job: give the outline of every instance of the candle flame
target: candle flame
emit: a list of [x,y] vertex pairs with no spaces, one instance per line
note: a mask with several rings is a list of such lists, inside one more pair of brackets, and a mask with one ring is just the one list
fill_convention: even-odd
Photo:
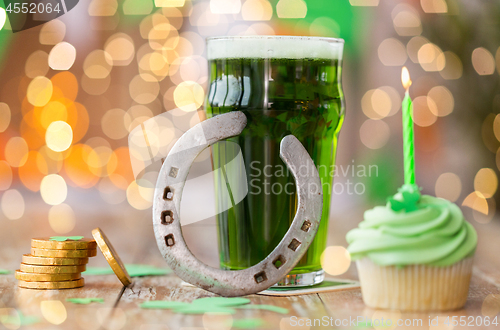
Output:
[[409,72],[406,66],[405,65],[402,69],[401,80],[402,78],[402,83],[405,89],[408,90],[412,83]]

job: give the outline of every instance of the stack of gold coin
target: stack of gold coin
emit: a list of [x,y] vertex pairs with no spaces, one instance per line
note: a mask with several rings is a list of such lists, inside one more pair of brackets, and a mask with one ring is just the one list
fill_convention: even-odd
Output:
[[88,239],[78,236],[69,237],[37,238],[31,240],[31,255],[23,255],[20,269],[16,271],[15,277],[19,280],[19,287],[35,289],[66,289],[84,287],[84,280],[80,274],[86,270],[86,265],[90,257],[96,256],[97,251],[96,249],[97,245],[94,239]]

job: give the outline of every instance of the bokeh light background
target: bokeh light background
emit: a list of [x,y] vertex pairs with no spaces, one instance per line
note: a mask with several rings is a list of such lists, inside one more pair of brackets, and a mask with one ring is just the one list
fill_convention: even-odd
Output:
[[[363,195],[351,194],[339,189],[333,192],[332,217],[338,221],[357,223],[360,219],[348,219],[349,208],[364,209],[383,202],[403,182],[401,123],[401,102],[404,91],[400,80],[401,66],[408,66],[414,83],[410,91],[414,102],[417,179],[424,192],[451,200],[470,210],[470,220],[482,225],[492,221],[499,204],[497,189],[500,164],[500,3],[494,0],[347,0],[343,1],[295,0],[82,0],[73,10],[58,19],[13,35],[4,10],[0,9],[0,181],[0,221],[22,221],[34,206],[43,211],[35,221],[55,234],[70,234],[79,223],[85,223],[85,216],[75,210],[138,211],[149,230],[154,178],[149,178],[151,184],[138,184],[133,177],[128,146],[128,133],[148,119],[174,108],[183,109],[183,125],[191,126],[204,118],[203,103],[207,89],[206,37],[221,35],[306,35],[344,38],[346,42],[343,77],[347,104],[346,118],[340,137],[337,166],[343,167],[374,164],[378,166],[378,177],[359,177],[349,170],[334,179],[341,184],[362,182],[365,188]],[[323,260],[345,260],[350,257],[341,246],[329,246]],[[164,123],[168,133],[157,142],[168,144],[175,136],[173,123]],[[330,274],[342,274],[350,264],[323,265]],[[204,200],[196,199],[186,203],[202,209]],[[199,161],[210,159],[207,153]]]

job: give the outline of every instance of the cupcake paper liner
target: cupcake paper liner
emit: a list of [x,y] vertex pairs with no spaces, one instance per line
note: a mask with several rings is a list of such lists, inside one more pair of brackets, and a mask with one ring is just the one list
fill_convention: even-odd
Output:
[[396,309],[404,311],[440,311],[457,309],[463,307],[466,301],[472,272],[473,257],[466,258],[452,265],[444,267],[421,265],[411,265],[402,267],[392,266],[379,266],[366,257],[356,262],[361,285],[363,300],[367,306],[375,308]]

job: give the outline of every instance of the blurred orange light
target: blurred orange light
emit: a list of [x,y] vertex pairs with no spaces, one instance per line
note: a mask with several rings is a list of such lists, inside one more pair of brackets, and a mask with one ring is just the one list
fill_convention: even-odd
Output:
[[[162,14],[169,19],[170,24],[174,26],[176,29],[180,29],[182,27],[184,19],[183,17],[184,15],[182,11],[177,8],[169,7],[163,7],[161,11]],[[181,1],[184,2],[184,0]],[[157,7],[159,7],[158,4]]]
[[36,122],[35,125],[40,123],[43,129],[47,129],[52,122],[57,121],[66,121],[68,117],[68,112],[66,107],[64,103],[57,101],[53,101],[48,103],[45,107],[41,108],[35,108],[34,114]]
[[102,130],[109,138],[117,140],[121,139],[127,136],[128,132],[127,127],[125,127],[125,120],[130,121],[129,115],[125,111],[121,109],[115,108],[117,109],[112,109],[107,111],[103,116],[101,120],[101,126]]
[[[148,104],[154,101],[157,97],[159,93],[160,89],[159,84],[155,78],[149,75],[145,74],[143,75],[137,75],[130,81],[129,88],[130,95],[134,101],[140,104]],[[141,76],[146,76],[146,79],[145,79]]]
[[391,134],[389,125],[382,120],[377,120],[367,119],[361,126],[359,131],[360,137],[361,142],[367,147],[371,149],[379,149],[385,146],[389,140]]
[[73,210],[69,205],[63,203],[51,207],[49,211],[48,218],[50,226],[56,233],[61,234],[65,234],[73,230],[76,224],[76,218],[75,214]]
[[28,113],[34,109],[34,107],[28,100],[27,96],[25,94],[25,97],[21,99],[21,112],[24,117],[27,113]]
[[495,69],[495,59],[490,51],[483,47],[479,47],[474,50],[472,54],[472,63],[475,70],[479,75],[490,75],[494,73]]
[[0,133],[5,131],[8,127],[10,123],[11,117],[11,112],[10,108],[7,103],[0,102]]
[[8,163],[4,160],[0,160],[0,191],[4,191],[10,188],[10,187],[12,183],[13,175],[12,170]]
[[105,78],[110,74],[113,64],[113,60],[109,54],[102,50],[95,50],[89,54],[86,58],[83,66],[85,74],[90,78],[97,79],[101,79]]
[[485,215],[489,214],[489,208],[488,203],[486,199],[480,192],[474,191],[467,196],[462,203],[463,206],[466,206],[476,211]]
[[43,25],[40,31],[40,35],[39,40],[42,45],[53,45],[57,44],[63,40],[66,32],[66,27],[65,23],[57,19],[55,19],[43,24]]
[[3,213],[9,220],[16,220],[20,218],[24,215],[25,207],[25,203],[24,199],[22,195],[17,189],[11,189],[4,192],[1,197],[0,206]]
[[174,99],[176,106],[187,112],[194,111],[198,109],[203,103],[204,96],[205,96],[203,88],[198,84],[191,81],[183,82],[177,86],[174,92]]
[[[273,14],[273,9],[271,4],[266,0],[247,0],[243,5],[241,11],[242,16],[245,21],[266,21],[271,19]],[[201,26],[206,23],[200,19],[198,22],[198,25]]]
[[108,38],[105,44],[105,51],[110,55],[113,60],[113,66],[125,66],[129,64],[133,60],[135,53],[135,49],[133,40],[130,36],[124,33],[117,33]]
[[35,151],[30,151],[28,154],[27,160],[25,164],[19,168],[18,174],[21,181],[25,187],[34,192],[40,191],[40,186],[41,182],[44,177],[44,173],[40,173],[40,167],[41,165],[38,159],[39,152]]
[[68,191],[66,182],[63,177],[57,174],[49,174],[43,178],[40,187],[40,192],[41,196],[45,203],[52,205],[58,205],[62,203],[66,200]]
[[185,3],[186,0],[155,0],[155,6],[158,7],[183,7]]
[[63,152],[69,148],[73,140],[73,133],[72,129],[70,125],[63,121],[53,121],[47,129],[45,139],[47,146],[54,151],[59,152]]
[[[114,151],[107,166],[110,179],[114,184],[122,189],[126,190],[130,183],[134,181],[133,171],[131,166],[130,159],[129,151],[127,147],[120,147]],[[117,177],[114,175],[120,175]],[[125,181],[121,180],[124,179]]]
[[68,71],[58,73],[51,78],[52,85],[54,86],[54,89],[58,88],[62,93],[64,97],[72,101],[76,100],[78,93],[78,83],[77,79],[74,74]]
[[448,9],[447,4],[445,0],[420,0],[422,8],[425,13],[447,13]]
[[175,49],[179,54],[180,56],[184,57],[188,57],[193,55],[193,50],[194,48],[192,44],[189,40],[182,37],[179,37],[178,42],[175,48]]
[[69,152],[67,151],[62,153],[56,152],[50,149],[45,145],[38,150],[39,152],[37,159],[38,170],[42,173],[46,175],[50,173],[57,173],[61,171],[63,164],[64,159],[68,156]]
[[68,183],[70,185],[87,189],[93,187],[98,181],[99,177],[94,174],[90,169],[86,161],[92,151],[92,148],[86,145],[81,144],[77,144],[72,147],[69,151],[68,157],[64,161],[64,172],[67,176],[69,180]]
[[400,66],[405,64],[408,56],[404,44],[396,38],[387,38],[381,42],[377,50],[380,61],[386,66]]
[[21,123],[20,128],[20,133],[22,137],[26,142],[31,149],[38,149],[43,146],[45,142],[44,139],[45,134],[45,130],[39,123],[34,120],[34,111],[30,111],[29,113],[25,115]]
[[118,8],[118,4],[116,0],[92,0],[88,8],[88,14],[91,16],[114,16]]
[[474,179],[474,189],[486,198],[493,197],[497,190],[498,186],[498,178],[494,170],[490,168],[481,168],[477,173]]
[[85,106],[80,103],[76,102],[72,105],[74,105],[75,112],[73,114],[73,107],[68,108],[71,110],[68,114],[68,123],[72,127],[73,131],[73,143],[80,141],[85,135],[89,127],[89,115],[87,110]]
[[446,87],[442,86],[434,86],[428,93],[428,99],[432,100],[436,104],[435,108],[431,106],[430,109],[431,111],[435,110],[439,111],[434,115],[442,117],[449,115],[453,111],[454,105],[454,98],[452,94]]
[[37,50],[30,55],[26,61],[25,66],[25,74],[30,78],[34,78],[38,76],[42,76],[46,75],[49,69],[48,62],[48,54],[41,50]]
[[458,79],[462,76],[463,72],[463,65],[459,57],[454,53],[450,51],[443,52],[443,54],[445,61],[445,67],[440,71],[440,75],[445,79],[450,80]]
[[81,80],[81,84],[82,88],[87,94],[92,95],[101,95],[105,93],[108,89],[110,85],[111,81],[111,75],[109,75],[101,79],[95,79],[91,78],[85,74],[83,74]]
[[5,160],[13,167],[18,167],[22,166],[26,163],[28,156],[28,146],[25,140],[21,137],[11,137],[8,141],[5,147]]
[[67,42],[60,42],[53,47],[49,54],[49,66],[54,70],[69,70],[73,65],[75,61],[76,57],[76,50],[74,46]]
[[105,177],[108,173],[106,172],[107,166],[106,166],[110,159],[112,154],[112,150],[106,146],[99,146],[94,148],[90,154],[87,160],[87,164],[88,164],[91,171],[96,175],[101,177]]
[[438,112],[437,107],[434,101],[426,96],[419,96],[413,100],[413,119],[415,124],[422,127],[427,127],[432,125],[438,120],[436,115]]
[[53,91],[53,87],[52,83],[48,78],[41,76],[34,78],[31,82],[28,87],[27,94],[27,98],[30,103],[35,106],[41,107],[46,105],[50,100],[52,96]]

